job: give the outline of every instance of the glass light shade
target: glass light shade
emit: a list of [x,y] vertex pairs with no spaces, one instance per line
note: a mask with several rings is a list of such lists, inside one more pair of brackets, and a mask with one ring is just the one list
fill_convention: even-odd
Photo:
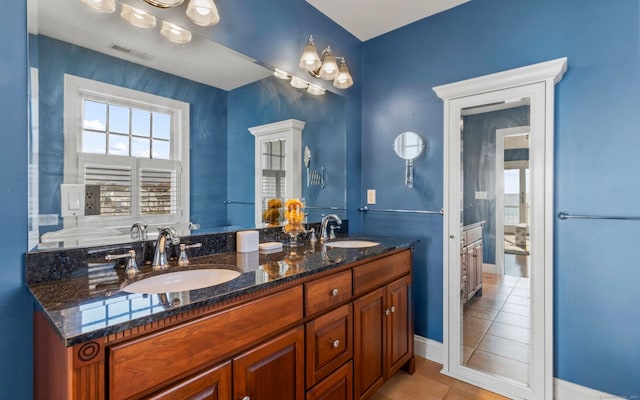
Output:
[[201,26],[209,26],[217,24],[220,20],[220,17],[216,6],[212,0],[190,0],[187,9],[186,14],[192,21],[194,23]]
[[326,91],[325,89],[318,85],[313,84],[309,84],[308,89],[307,87],[307,92],[312,95],[324,95]]
[[111,13],[115,12],[116,8],[115,0],[81,0],[83,4],[84,4],[94,10],[101,12],[107,13]]
[[190,42],[192,38],[192,33],[189,31],[167,21],[163,21],[160,33],[166,38],[172,42],[181,44]]
[[274,75],[276,77],[280,79],[289,79],[289,75],[287,72],[277,68],[275,68]]
[[311,36],[308,41],[303,50],[299,63],[299,67],[307,71],[314,71],[321,67],[322,63],[317,51],[316,47]]
[[154,27],[156,24],[156,17],[143,11],[132,7],[126,4],[122,4],[122,10],[120,16],[125,20],[131,24],[138,27],[147,28]]
[[290,84],[294,87],[296,88],[303,89],[307,88],[309,85],[310,84],[306,81],[298,77],[294,76],[292,76]]
[[156,7],[162,8],[166,8],[175,7],[180,5],[185,1],[183,0],[143,0],[147,3]]
[[342,61],[339,67],[339,71],[338,76],[334,79],[333,84],[336,88],[343,89],[350,88],[353,84],[353,80],[349,72],[348,67],[344,61]]
[[327,51],[322,60],[322,66],[321,66],[318,74],[321,79],[328,80],[332,80],[337,77],[339,72],[339,68],[337,63],[336,58],[331,52],[330,46],[329,48],[328,46]]

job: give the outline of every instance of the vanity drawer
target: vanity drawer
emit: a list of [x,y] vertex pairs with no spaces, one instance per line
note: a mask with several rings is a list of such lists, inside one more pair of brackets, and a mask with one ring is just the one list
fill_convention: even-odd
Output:
[[482,232],[483,228],[482,225],[466,230],[466,236],[465,245],[471,244],[476,241],[482,239]]
[[300,321],[303,317],[302,302],[302,287],[298,286],[260,299],[147,336],[111,346],[109,354],[109,365],[110,399],[115,400],[126,399],[166,383],[224,357],[229,357],[240,350],[260,342],[266,337]]
[[305,284],[305,315],[311,315],[321,311],[325,310],[349,300],[352,296],[352,272],[350,270],[339,273],[320,279]]
[[389,256],[358,266],[353,269],[354,275],[354,291],[356,296],[367,292],[383,285],[397,278],[409,273],[411,269],[411,250],[406,250],[399,253]]
[[306,364],[307,388],[311,387],[335,370],[353,356],[353,322],[352,305],[350,303],[306,323]]

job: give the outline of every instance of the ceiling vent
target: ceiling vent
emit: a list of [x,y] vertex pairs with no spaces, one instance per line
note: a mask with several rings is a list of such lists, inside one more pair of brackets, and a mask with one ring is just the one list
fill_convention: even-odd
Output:
[[151,61],[154,57],[149,54],[128,48],[114,43],[108,45],[108,49],[114,50],[118,52],[123,53],[136,58],[147,61]]

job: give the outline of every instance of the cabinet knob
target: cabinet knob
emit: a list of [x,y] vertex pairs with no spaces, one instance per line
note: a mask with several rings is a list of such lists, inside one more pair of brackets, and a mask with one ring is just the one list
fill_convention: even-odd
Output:
[[454,234],[450,234],[449,237],[449,238],[454,239],[455,237],[455,235]]
[[338,348],[340,344],[340,341],[338,340],[334,340],[332,343],[333,348]]
[[385,315],[388,315],[386,316],[390,315],[391,311],[392,310],[389,309],[385,310]]
[[245,396],[241,399],[244,400],[251,400],[249,396]]
[[390,309],[391,313],[394,313],[395,311],[395,306],[392,306]]
[[333,288],[335,289],[332,289],[331,294],[331,296],[335,296],[334,297],[338,295],[339,294],[339,290],[337,288]]

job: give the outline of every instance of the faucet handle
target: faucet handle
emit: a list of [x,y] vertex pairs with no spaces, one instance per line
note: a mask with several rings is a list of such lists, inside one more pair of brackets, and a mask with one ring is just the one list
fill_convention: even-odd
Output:
[[196,248],[200,248],[202,245],[202,243],[194,243],[196,244],[189,245],[181,244],[179,245],[180,253],[178,260],[178,266],[185,266],[189,265],[189,261],[187,257],[186,252],[187,249]]
[[125,268],[125,272],[130,279],[132,277],[139,272],[139,270],[135,259],[136,255],[135,250],[129,250],[128,252],[123,254],[117,255],[106,255],[105,258],[106,261],[110,261],[124,258],[128,258],[127,264]]

